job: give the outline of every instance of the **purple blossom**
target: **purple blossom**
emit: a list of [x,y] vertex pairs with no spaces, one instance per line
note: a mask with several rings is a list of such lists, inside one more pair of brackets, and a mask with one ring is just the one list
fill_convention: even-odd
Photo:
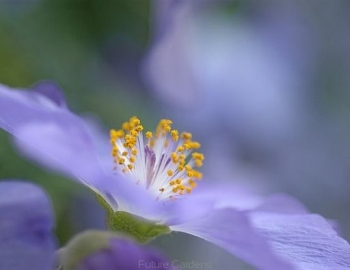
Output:
[[55,240],[52,233],[53,225],[53,218],[51,202],[45,193],[38,187],[30,183],[14,180],[0,182],[0,270],[16,269],[20,270],[24,269],[43,270],[47,270],[52,269],[54,260]]
[[172,200],[157,200],[156,196],[145,187],[135,184],[134,180],[121,172],[113,170],[113,158],[107,159],[111,155],[108,149],[109,140],[99,141],[99,136],[93,136],[83,119],[69,111],[58,89],[48,92],[44,91],[11,89],[2,85],[0,89],[0,127],[12,134],[16,139],[17,145],[25,155],[47,167],[53,168],[69,176],[88,187],[101,196],[108,202],[113,211],[125,211],[159,224],[166,224],[171,230],[192,234],[215,244],[260,269],[350,269],[350,245],[338,235],[324,218],[308,212],[302,205],[286,195],[277,195],[265,199],[246,194],[230,186],[213,187],[200,183],[198,188],[183,198]]

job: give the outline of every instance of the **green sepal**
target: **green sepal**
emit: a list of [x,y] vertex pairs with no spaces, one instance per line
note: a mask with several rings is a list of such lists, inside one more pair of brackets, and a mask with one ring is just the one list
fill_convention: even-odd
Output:
[[169,234],[171,231],[169,227],[165,225],[156,224],[148,220],[126,212],[122,211],[118,211],[114,212],[112,208],[108,204],[100,195],[96,194],[97,199],[99,203],[103,206],[106,211],[106,224],[107,228],[115,232],[121,233],[133,238],[133,239],[142,244],[144,244],[152,240],[156,237],[165,234]]

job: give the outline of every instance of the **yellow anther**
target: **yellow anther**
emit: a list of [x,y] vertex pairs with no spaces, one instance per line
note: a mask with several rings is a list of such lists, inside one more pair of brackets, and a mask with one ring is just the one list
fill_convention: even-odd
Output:
[[191,140],[192,138],[192,134],[188,132],[182,132],[181,134],[181,138],[185,140]]
[[127,144],[127,148],[131,148],[130,149],[135,146],[135,143],[133,142],[131,142]]
[[180,185],[177,186],[178,189],[182,191],[185,190],[185,186],[180,184]]
[[181,185],[181,179],[179,179],[181,178],[177,179],[176,178],[175,183],[179,185],[180,183]]
[[134,146],[136,144],[136,140],[132,139],[128,139],[130,140],[126,140],[126,142],[128,146],[128,148],[132,149],[130,148],[133,148],[129,146],[132,145]]
[[176,153],[174,152],[173,151],[170,155],[173,162],[173,163],[177,163],[178,159],[178,157]]
[[171,176],[175,173],[171,170],[168,170],[167,173],[168,176]]
[[147,139],[151,139],[153,135],[152,132],[148,131],[147,131],[145,135]]
[[185,165],[186,172],[187,171],[192,170],[192,167],[189,165]]
[[192,179],[189,180],[189,185],[193,188],[195,188],[197,185],[197,183]]
[[127,156],[128,154],[128,152],[124,151],[123,153],[122,151],[122,156]]
[[193,171],[193,177],[197,178],[198,179],[202,179],[202,175],[203,176],[201,172],[193,170],[192,173]]
[[133,148],[131,152],[133,155],[137,155],[138,152],[136,148]]
[[192,153],[192,158],[194,159],[203,161],[204,159],[204,155],[201,153],[196,152]]
[[143,130],[143,126],[141,125],[139,125],[135,127],[135,129],[137,132],[141,132]]
[[197,167],[201,167],[203,164],[204,163],[200,160],[195,160],[195,166]]
[[122,125],[122,129],[126,131],[130,130],[130,126],[129,122],[124,122]]
[[115,136],[116,130],[114,129],[110,129],[110,136],[113,137]]
[[175,193],[179,192],[178,191],[178,189],[179,188],[176,187],[172,188],[172,191]]
[[133,156],[132,155],[129,159],[130,162],[133,163],[136,161],[136,158]]
[[140,120],[135,116],[131,117],[129,120],[129,124],[132,128],[140,124]]
[[130,133],[132,136],[136,137],[138,135],[138,131],[136,131],[136,128],[135,130],[131,130]]
[[175,185],[175,181],[173,180],[169,182],[170,187],[171,186]]
[[116,138],[114,139],[121,138],[125,135],[124,131],[120,129],[121,130],[116,130],[112,129],[111,131],[110,129],[110,134],[111,138]]
[[132,164],[128,164],[127,166],[131,171],[133,169],[133,165]]
[[177,130],[172,130],[171,133],[172,139],[175,141],[177,141],[179,137],[179,134]]
[[183,152],[185,148],[182,146],[178,146],[177,148],[177,152]]
[[189,193],[187,194],[191,193],[192,189],[191,187],[186,187],[186,193]]
[[191,142],[189,143],[190,145],[191,150],[192,149],[197,149],[201,147],[199,146],[201,146],[199,142]]
[[190,171],[188,171],[187,174],[188,177],[194,177],[194,171],[192,170]]
[[111,151],[111,153],[113,157],[117,156],[117,154],[118,150],[115,148],[114,147]]
[[118,160],[118,164],[120,164],[120,165],[125,163],[125,159],[123,158],[119,158]]
[[158,136],[167,132],[170,132],[171,128],[172,121],[167,119],[162,119],[159,123],[157,129],[157,134]]

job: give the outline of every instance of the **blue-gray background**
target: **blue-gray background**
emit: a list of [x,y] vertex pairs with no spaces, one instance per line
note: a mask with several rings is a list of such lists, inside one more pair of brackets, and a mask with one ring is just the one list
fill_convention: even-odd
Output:
[[[350,108],[350,2],[345,0],[329,1],[322,0],[300,1],[204,1],[68,0],[0,0],[0,82],[13,87],[27,88],[42,80],[53,80],[61,86],[73,111],[92,117],[104,125],[106,130],[117,127],[132,115],[139,115],[145,126],[152,129],[160,118],[172,117],[175,127],[193,132],[203,146],[207,161],[204,167],[206,182],[229,182],[247,187],[262,194],[284,192],[295,196],[312,211],[339,222],[346,239],[350,241]],[[35,181],[45,188],[53,199],[57,223],[56,233],[60,243],[64,244],[74,233],[88,227],[99,227],[103,225],[103,215],[88,191],[79,185],[55,173],[43,170],[20,157],[14,150],[8,135],[0,131],[0,178],[20,178]],[[174,235],[159,240],[154,244],[165,251],[171,259],[212,262],[212,269],[227,269],[228,265],[241,270],[246,267],[223,251],[193,237]]]

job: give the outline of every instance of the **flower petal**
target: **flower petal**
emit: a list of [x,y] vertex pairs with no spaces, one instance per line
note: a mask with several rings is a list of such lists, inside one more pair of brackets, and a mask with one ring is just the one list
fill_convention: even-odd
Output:
[[230,207],[239,210],[243,210],[255,208],[257,205],[261,204],[261,197],[250,193],[245,190],[238,188],[236,190],[234,185],[225,185],[221,186],[213,185],[208,185],[204,184],[200,187],[196,188],[189,196],[184,197],[171,201],[163,202],[162,207],[163,219],[167,224],[171,226],[187,222],[191,220],[205,216],[216,208],[221,208]]
[[299,269],[350,269],[350,245],[344,239],[340,238],[327,221],[319,215],[303,215],[283,214],[263,212],[256,212],[251,214],[251,221],[256,230],[267,239],[274,251],[282,257],[295,263]]
[[247,186],[241,185],[237,183],[233,184],[223,184],[219,185],[215,184],[209,184],[201,182],[191,195],[194,199],[203,200],[210,200],[214,201],[217,208],[232,207],[238,210],[243,210],[252,209],[264,202],[264,197],[257,192]]
[[54,169],[78,180],[105,198],[114,209],[122,207],[124,211],[129,211],[133,214],[155,216],[156,201],[143,190],[130,181],[126,181],[122,175],[113,172],[113,161],[111,157],[111,171],[104,170],[105,166],[100,164],[99,152],[88,128],[83,119],[61,106],[64,102],[60,94],[54,95],[55,87],[41,95],[38,91],[16,90],[0,85],[0,128],[4,129],[16,137],[17,147],[28,157],[50,168]]
[[273,251],[263,237],[258,234],[251,226],[247,217],[244,213],[235,210],[231,208],[226,208],[214,210],[208,214],[200,218],[188,221],[189,222],[169,227],[173,230],[191,234],[200,237],[221,247],[240,258],[259,268],[268,270],[273,269],[293,269],[293,267],[282,259],[275,255]]
[[[350,269],[350,245],[340,237],[327,220],[317,215],[310,214],[304,206],[290,196],[282,194],[278,194],[267,198],[265,202],[252,209],[234,210],[235,202],[227,200],[222,204],[213,202],[211,212],[200,216],[195,213],[193,219],[184,219],[182,223],[174,223],[170,228],[175,231],[180,231],[197,236],[214,243],[260,269]],[[205,197],[197,197],[197,204],[209,203],[210,198],[205,201]],[[217,208],[223,205],[227,208]],[[188,216],[184,210],[184,216]],[[189,210],[195,212],[194,208]],[[281,263],[281,266],[275,266]]]
[[52,167],[69,175],[77,178],[88,179],[86,176],[90,176],[96,174],[99,170],[97,159],[94,152],[92,143],[81,120],[77,117],[65,109],[57,105],[56,101],[50,99],[53,95],[45,95],[41,94],[37,91],[27,91],[11,90],[4,86],[0,86],[0,127],[4,129],[13,135],[18,139],[22,150],[32,158],[49,167]]
[[45,193],[38,187],[29,183],[17,181],[2,181],[0,184],[0,269],[27,269],[44,270],[51,269],[54,261],[55,241],[51,231],[53,228],[53,217],[51,204]]

